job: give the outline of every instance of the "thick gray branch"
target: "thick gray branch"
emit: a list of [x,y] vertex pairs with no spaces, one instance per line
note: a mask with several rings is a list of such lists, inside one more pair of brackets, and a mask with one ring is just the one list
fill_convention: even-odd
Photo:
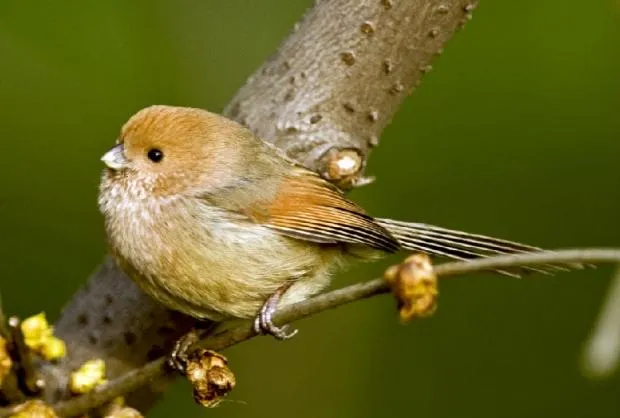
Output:
[[[226,109],[228,115],[251,127],[258,135],[285,150],[288,155],[345,187],[356,182],[367,159],[370,149],[377,144],[381,132],[389,122],[405,97],[418,86],[423,75],[430,70],[433,59],[440,54],[445,43],[470,16],[475,4],[474,0],[447,1],[411,0],[323,0],[307,13],[292,35],[284,41],[277,53],[260,68],[237,94]],[[361,165],[340,171],[337,163],[338,151],[348,149],[358,154]]]
[[[287,154],[345,187],[358,182],[370,150],[406,95],[416,87],[435,56],[439,55],[444,44],[467,19],[473,7],[473,0],[321,0],[312,8],[272,58],[252,76],[226,109],[227,115],[247,125],[262,137],[285,150]],[[68,343],[68,357],[58,365],[45,368],[48,385],[45,397],[51,401],[66,397],[66,383],[69,373],[85,361],[94,358],[103,358],[108,366],[108,378],[115,378],[170,350],[175,340],[192,325],[192,320],[169,312],[146,296],[107,259],[66,305],[56,326],[56,333]],[[161,380],[145,389],[151,394],[140,393],[138,406],[144,408],[156,398],[155,394],[166,387]]]

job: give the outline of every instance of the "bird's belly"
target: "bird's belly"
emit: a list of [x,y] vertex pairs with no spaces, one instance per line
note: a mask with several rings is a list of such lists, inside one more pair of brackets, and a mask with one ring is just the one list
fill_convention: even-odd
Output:
[[291,303],[299,301],[327,286],[329,277],[328,270],[338,256],[314,244],[291,239],[260,225],[219,222],[202,231],[181,229],[174,232],[168,231],[159,236],[160,244],[150,243],[150,262],[144,270],[136,269],[136,280],[148,294],[170,308],[198,318],[221,320],[228,317],[247,318],[255,316],[266,299],[278,289],[290,282],[295,282],[284,301]]

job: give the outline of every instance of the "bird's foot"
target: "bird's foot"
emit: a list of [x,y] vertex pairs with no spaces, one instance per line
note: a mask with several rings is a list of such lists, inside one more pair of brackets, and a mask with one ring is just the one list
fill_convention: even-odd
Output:
[[185,375],[189,357],[189,347],[199,340],[199,331],[194,328],[177,340],[173,349],[168,359],[169,366],[183,375]]
[[259,334],[271,335],[279,340],[286,340],[295,336],[299,330],[295,329],[290,332],[288,324],[280,327],[273,323],[273,315],[276,311],[278,303],[290,285],[286,285],[277,290],[273,295],[271,295],[263,305],[255,319],[254,324],[254,331]]
[[170,367],[182,374],[185,375],[189,359],[191,352],[190,348],[204,336],[213,330],[217,325],[216,323],[208,321],[198,321],[190,331],[177,340],[171,353],[168,359],[168,363]]

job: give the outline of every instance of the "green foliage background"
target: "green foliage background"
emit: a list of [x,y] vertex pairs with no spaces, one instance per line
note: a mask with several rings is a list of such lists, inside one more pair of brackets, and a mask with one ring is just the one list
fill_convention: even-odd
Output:
[[[372,157],[368,173],[379,176],[376,183],[352,193],[372,214],[421,221],[552,247],[620,246],[620,143],[620,3],[616,0],[526,0],[522,1],[483,1],[470,24],[452,40],[418,91],[404,103]],[[171,0],[97,1],[5,0],[0,3],[0,282],[8,311],[24,316],[45,309],[52,319],[103,256],[102,221],[95,207],[101,155],[113,142],[121,123],[138,108],[155,103],[197,106],[219,111],[257,65],[272,53],[310,2],[297,0]],[[299,323],[300,336],[283,344],[264,337],[227,351],[240,383],[227,402],[210,412],[194,406],[187,386],[180,382],[149,416],[156,417],[407,417],[620,417],[620,377],[594,383],[581,377],[578,365],[579,350],[594,320],[612,269],[517,280],[488,275],[447,280],[441,284],[440,308],[435,317],[403,327],[397,323],[392,301],[386,296],[332,311]],[[337,286],[378,276],[390,260],[353,269],[335,282]]]

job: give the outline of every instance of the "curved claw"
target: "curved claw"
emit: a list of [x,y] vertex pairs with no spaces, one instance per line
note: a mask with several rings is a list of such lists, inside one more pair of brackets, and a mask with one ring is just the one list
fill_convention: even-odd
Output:
[[286,340],[291,338],[295,336],[298,332],[297,328],[289,332],[289,326],[285,325],[281,327],[276,326],[272,321],[272,313],[261,311],[256,317],[254,323],[254,331],[259,334],[271,335],[275,338],[279,340]]
[[279,340],[286,340],[292,338],[297,334],[298,330],[296,329],[289,332],[289,326],[286,325],[279,327],[274,324],[272,319],[277,307],[279,301],[284,293],[290,285],[281,288],[277,291],[264,303],[255,319],[253,328],[256,333],[261,334],[271,335]]
[[177,340],[171,353],[168,359],[169,366],[183,375],[185,375],[188,362],[188,350],[190,346],[196,342],[199,338],[197,329],[194,329],[189,332]]

